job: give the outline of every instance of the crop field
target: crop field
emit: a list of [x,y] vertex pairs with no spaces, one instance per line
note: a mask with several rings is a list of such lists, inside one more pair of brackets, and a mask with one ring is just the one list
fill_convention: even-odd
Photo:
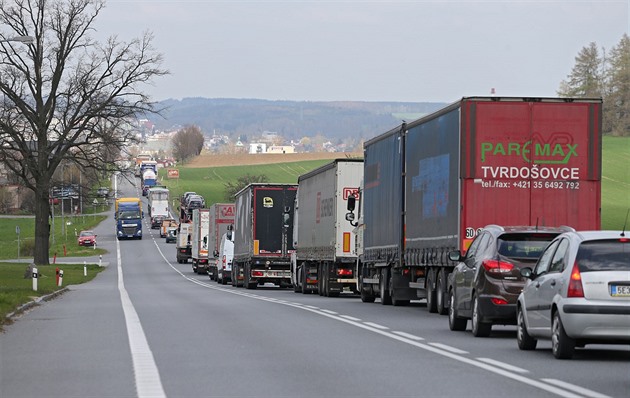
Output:
[[[626,215],[630,209],[630,137],[604,137],[603,144],[602,167],[602,229],[622,229],[626,219]],[[630,225],[626,225],[626,230],[630,229]]]
[[[195,159],[190,166],[179,167],[180,180],[168,180],[162,177],[162,183],[168,186],[173,193],[172,198],[178,198],[183,192],[194,191],[205,197],[207,205],[220,202],[229,202],[224,193],[224,184],[246,174],[256,175],[261,174],[267,175],[271,183],[296,183],[298,176],[327,163],[336,156],[344,158],[345,154],[324,154],[323,158],[312,160],[301,160],[306,154],[287,154],[285,155],[270,155],[234,156],[224,155],[216,156],[206,155]],[[630,137],[619,137],[605,136],[603,140],[602,173],[602,229],[622,229],[627,213],[630,208]],[[226,166],[239,162],[247,163],[246,165]],[[203,167],[204,164],[220,165],[224,166]],[[282,159],[290,159],[293,161],[278,163]],[[165,173],[162,169],[160,175],[164,177]],[[263,161],[271,163],[258,163]]]
[[184,192],[191,191],[196,192],[204,197],[208,206],[214,203],[227,203],[234,201],[225,197],[225,184],[247,174],[254,175],[266,175],[270,183],[296,183],[299,176],[330,162],[330,159],[319,159],[294,162],[232,166],[210,167],[203,168],[195,167],[179,167],[179,179],[169,180],[164,178],[165,170],[160,170],[161,183],[167,186],[171,192],[171,198],[176,199]]

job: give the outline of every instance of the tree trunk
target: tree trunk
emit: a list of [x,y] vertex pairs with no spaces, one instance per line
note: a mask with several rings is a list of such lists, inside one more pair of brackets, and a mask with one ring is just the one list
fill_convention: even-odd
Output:
[[49,252],[50,246],[49,242],[50,232],[50,214],[49,191],[48,180],[43,184],[37,183],[37,191],[35,195],[35,235],[34,258],[34,263],[37,265],[49,265]]

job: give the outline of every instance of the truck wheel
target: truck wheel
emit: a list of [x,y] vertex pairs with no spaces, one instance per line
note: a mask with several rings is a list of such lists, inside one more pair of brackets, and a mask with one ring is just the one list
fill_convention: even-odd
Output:
[[317,284],[318,290],[318,294],[321,296],[325,295],[324,294],[323,279],[323,272],[321,264],[318,264],[317,269],[317,279],[318,283]]
[[391,298],[387,284],[388,280],[389,280],[388,275],[389,273],[387,268],[382,268],[379,283],[379,287],[381,303],[383,305],[391,305],[392,303]]
[[437,311],[440,315],[444,315],[448,314],[448,307],[446,299],[446,276],[443,270],[438,273],[436,289],[436,301]]
[[300,290],[302,294],[309,294],[310,292],[308,288],[307,290],[307,271],[310,267],[304,263],[300,270],[301,271],[300,276],[301,286]]
[[391,298],[392,305],[395,306],[405,306],[409,305],[410,301],[411,300],[401,299],[397,299],[395,293],[394,288],[393,275],[390,275],[389,284],[389,294]]
[[449,326],[450,330],[455,331],[466,331],[467,320],[464,318],[458,318],[457,311],[455,305],[455,294],[452,288],[449,293]]
[[427,308],[430,313],[437,313],[436,292],[433,286],[434,282],[435,274],[431,269],[428,274],[426,284],[427,304]]
[[471,319],[472,327],[472,332],[475,337],[487,337],[491,334],[492,323],[482,322],[482,314],[480,313],[479,298],[475,293],[473,296],[473,302],[472,321]]

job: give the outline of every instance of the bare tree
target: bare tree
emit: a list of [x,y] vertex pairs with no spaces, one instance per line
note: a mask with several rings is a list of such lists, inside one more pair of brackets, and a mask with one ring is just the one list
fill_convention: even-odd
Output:
[[203,149],[204,137],[199,126],[187,126],[177,132],[172,140],[172,147],[173,145],[172,153],[176,160],[184,162],[192,157],[199,155]]
[[[0,0],[0,57],[0,161],[16,174],[23,185],[34,193],[36,225],[34,262],[40,265],[49,264],[49,193],[53,175],[61,163],[71,163],[84,170],[113,170],[115,166],[111,158],[135,140],[135,133],[125,125],[139,114],[155,111],[154,104],[141,90],[141,86],[168,72],[161,68],[162,57],[152,46],[152,35],[148,33],[127,43],[112,37],[102,44],[90,37],[94,23],[104,6],[104,0]],[[32,43],[17,43],[8,39],[15,36],[29,36],[33,38]]]

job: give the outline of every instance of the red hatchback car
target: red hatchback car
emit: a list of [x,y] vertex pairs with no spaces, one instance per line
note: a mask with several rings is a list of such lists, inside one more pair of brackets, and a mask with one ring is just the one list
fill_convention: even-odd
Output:
[[92,246],[96,245],[96,237],[97,237],[93,231],[89,230],[84,230],[82,231],[81,231],[78,237],[78,245],[81,246]]

